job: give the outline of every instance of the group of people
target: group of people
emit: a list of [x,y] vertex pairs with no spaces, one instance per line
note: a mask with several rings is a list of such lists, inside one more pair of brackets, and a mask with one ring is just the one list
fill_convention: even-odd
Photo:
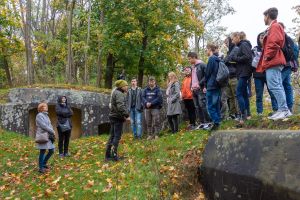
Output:
[[[225,41],[228,51],[225,57],[220,56],[218,45],[208,44],[206,50],[208,58],[207,64],[198,59],[197,53],[193,52],[188,53],[188,59],[191,65],[190,67],[185,67],[183,72],[185,76],[181,85],[175,72],[168,73],[168,86],[166,91],[167,107],[167,116],[171,133],[178,133],[179,117],[182,113],[181,106],[182,100],[189,116],[189,129],[217,130],[220,125],[221,121],[230,119],[238,121],[237,127],[242,127],[245,121],[251,118],[250,103],[252,76],[254,80],[256,95],[256,109],[258,117],[263,115],[263,99],[265,85],[271,98],[273,112],[269,114],[269,120],[280,120],[292,116],[293,104],[293,90],[291,82],[291,73],[298,70],[299,46],[284,32],[284,24],[277,22],[278,8],[270,8],[264,12],[264,20],[267,30],[258,34],[257,45],[253,49],[251,43],[247,40],[245,32],[233,32]],[[151,139],[156,137],[160,129],[160,112],[163,102],[162,92],[156,84],[154,77],[150,77],[147,87],[143,90],[137,86],[137,80],[133,77],[129,90],[126,80],[119,80],[115,83],[117,88],[112,94],[111,103],[116,105],[110,111],[110,119],[112,123],[111,136],[107,145],[105,159],[114,161],[119,159],[117,151],[119,141],[121,137],[122,124],[126,119],[131,121],[132,130],[135,138],[142,138],[142,122],[143,110],[147,128],[148,138]],[[227,79],[220,82],[219,77],[220,69],[225,67],[227,68]]]
[[[38,105],[38,113],[36,117],[36,136],[35,138],[36,146],[40,151],[38,164],[40,173],[45,173],[50,167],[46,164],[51,157],[53,155],[55,146],[54,143],[56,139],[55,136],[55,132],[48,115],[48,107],[47,103],[43,102]],[[58,140],[59,154],[60,158],[66,157],[70,157],[69,150],[69,142],[71,134],[72,128],[71,118],[73,114],[72,108],[68,105],[67,96],[59,96],[55,109],[57,117],[57,124]],[[46,155],[46,150],[49,152]]]
[[[206,50],[208,58],[207,64],[200,60],[196,52],[189,52],[187,56],[191,66],[183,69],[184,77],[181,84],[175,72],[168,72],[168,85],[165,92],[167,105],[166,112],[171,134],[179,132],[179,117],[182,113],[181,101],[184,103],[189,119],[189,129],[215,130],[219,128],[221,121],[230,119],[238,121],[237,127],[242,127],[245,121],[251,117],[249,96],[251,96],[251,81],[253,76],[256,94],[256,112],[260,117],[263,113],[263,99],[265,85],[271,98],[273,112],[269,114],[269,120],[280,120],[291,116],[293,107],[293,90],[291,82],[291,73],[298,70],[299,48],[284,31],[284,25],[277,22],[278,11],[275,7],[264,11],[264,19],[267,30],[258,34],[257,45],[253,49],[251,43],[247,40],[245,32],[233,32],[225,41],[228,51],[225,57],[220,56],[218,45],[208,44]],[[109,139],[106,146],[105,160],[117,161],[121,159],[118,154],[118,147],[122,134],[123,124],[126,120],[131,122],[131,128],[135,139],[141,139],[143,131],[143,116],[145,120],[148,139],[155,139],[159,134],[162,121],[160,111],[163,106],[163,92],[157,84],[155,77],[149,77],[147,87],[143,89],[137,86],[137,78],[132,78],[130,88],[125,79],[125,71],[115,83],[115,88],[112,92],[110,102],[110,110],[109,117],[111,126]],[[37,145],[40,150],[39,163],[40,172],[44,173],[47,168],[47,162],[53,153],[55,135],[47,113],[48,109],[47,104],[43,103],[38,106],[39,113],[36,118],[37,131],[36,138]],[[68,156],[68,147],[72,124],[70,118],[73,113],[67,102],[66,97],[60,97],[56,109],[58,118],[59,148],[60,157]],[[224,66],[226,70],[226,80],[220,79],[220,69],[224,73]],[[46,134],[48,135],[46,139],[41,136]],[[46,149],[50,150],[45,157]]]

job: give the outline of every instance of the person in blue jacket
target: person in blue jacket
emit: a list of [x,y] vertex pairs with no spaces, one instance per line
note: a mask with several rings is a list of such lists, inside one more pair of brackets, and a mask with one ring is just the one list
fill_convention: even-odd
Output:
[[157,137],[160,130],[160,110],[162,107],[163,100],[162,93],[160,89],[156,84],[156,81],[154,77],[149,77],[148,85],[144,90],[142,97],[143,104],[145,112],[145,122],[146,120],[148,138],[146,139],[153,139]]

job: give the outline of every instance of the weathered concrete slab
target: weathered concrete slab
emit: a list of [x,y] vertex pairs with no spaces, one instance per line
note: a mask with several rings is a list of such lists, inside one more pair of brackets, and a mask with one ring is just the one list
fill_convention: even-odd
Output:
[[216,132],[210,137],[203,154],[203,162],[200,168],[200,180],[204,187],[206,195],[209,199],[220,200],[300,200],[300,131],[257,131],[230,131]]

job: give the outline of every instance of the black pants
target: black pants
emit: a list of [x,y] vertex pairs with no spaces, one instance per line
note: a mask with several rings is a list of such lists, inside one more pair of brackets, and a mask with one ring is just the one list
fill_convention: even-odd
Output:
[[178,132],[179,121],[178,116],[180,115],[171,115],[166,117],[168,117],[168,120],[172,133],[174,133]]
[[185,99],[184,101],[185,107],[187,110],[190,123],[190,124],[195,126],[196,124],[195,125],[196,117],[195,108],[193,99]]
[[58,132],[59,140],[58,144],[59,150],[59,154],[66,154],[68,153],[69,143],[70,138],[71,134],[71,130],[63,132],[61,131],[59,127],[57,128]]
[[110,125],[111,125],[110,132],[110,136],[108,141],[107,146],[114,146],[114,147],[116,150],[119,144],[120,138],[121,140],[123,125],[124,121],[115,120],[111,120]]

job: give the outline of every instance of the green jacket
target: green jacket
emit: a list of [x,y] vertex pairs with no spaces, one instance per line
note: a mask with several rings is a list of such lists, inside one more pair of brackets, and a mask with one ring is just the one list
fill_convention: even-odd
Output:
[[111,106],[110,113],[109,112],[109,117],[112,119],[121,120],[125,121],[126,118],[130,116],[129,115],[127,111],[126,96],[126,94],[120,89],[115,89],[112,94],[111,99],[111,103],[110,101]]

